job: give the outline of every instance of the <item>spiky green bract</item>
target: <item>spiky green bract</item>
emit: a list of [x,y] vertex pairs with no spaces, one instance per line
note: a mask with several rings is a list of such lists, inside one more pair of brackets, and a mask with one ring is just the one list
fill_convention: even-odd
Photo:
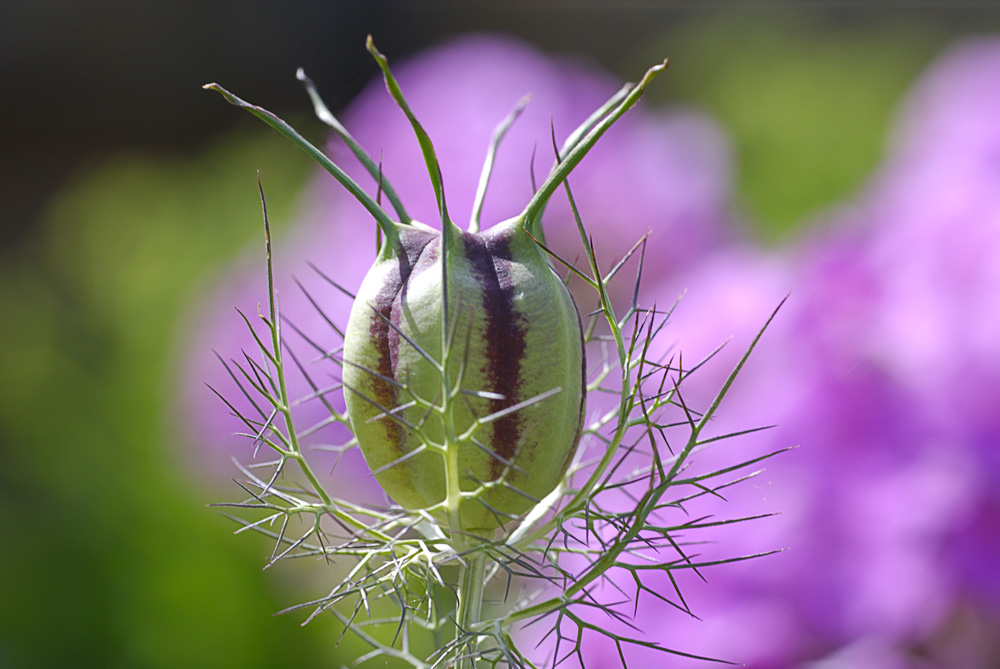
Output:
[[[401,230],[398,247],[387,246],[359,289],[345,333],[343,378],[348,413],[362,452],[384,490],[405,509],[426,509],[448,524],[458,512],[460,523],[450,531],[483,534],[520,516],[549,493],[564,476],[579,437],[583,415],[584,381],[583,337],[579,314],[565,285],[548,264],[546,256],[523,230],[518,220],[511,220],[478,235],[455,229],[446,255],[441,253],[442,236],[438,232],[415,227]],[[448,295],[452,332],[443,332],[442,301]]]
[[[227,401],[255,446],[271,448],[277,459],[241,469],[246,500],[229,505],[258,515],[236,521],[275,540],[270,564],[291,557],[320,557],[346,565],[325,595],[286,610],[332,615],[364,650],[355,650],[356,664],[412,666],[419,669],[541,666],[517,640],[519,626],[539,623],[552,647],[543,662],[552,667],[571,657],[584,667],[583,637],[602,636],[615,646],[625,667],[630,646],[695,658],[642,636],[630,622],[641,597],[653,597],[693,616],[675,575],[752,557],[699,559],[693,534],[754,518],[715,518],[690,512],[693,500],[711,496],[758,473],[745,471],[774,453],[695,474],[687,467],[698,452],[750,431],[710,436],[706,432],[763,329],[707,407],[691,407],[681,390],[701,365],[653,356],[671,313],[639,304],[644,239],[604,275],[566,179],[592,145],[635,102],[662,64],[650,69],[638,85],[624,88],[572,133],[560,149],[553,168],[520,217],[483,232],[461,232],[448,217],[434,146],[407,106],[384,57],[369,43],[392,94],[415,126],[441,214],[441,231],[414,222],[396,223],[339,168],[274,115],[214,87],[230,101],[252,112],[313,156],[370,210],[386,240],[356,299],[346,332],[309,296],[335,335],[346,339],[342,352],[315,342],[280,315],[273,286],[268,235],[269,305],[262,317],[263,337],[251,326],[261,357],[223,362],[255,413],[248,415]],[[310,466],[300,440],[333,422],[352,427],[357,437],[326,448],[342,452],[361,445],[379,480],[401,506],[386,509],[362,506],[329,493]],[[546,202],[564,186],[579,231],[587,266],[576,267],[546,250],[540,224]],[[345,383],[321,386],[283,337],[282,325],[290,326]],[[614,406],[582,426],[581,446],[574,451],[580,426],[584,350],[597,362],[586,379],[587,391],[616,398]],[[591,310],[582,327],[566,288],[549,266],[542,251],[593,290]],[[636,267],[632,302],[613,305],[609,285],[628,264]],[[322,402],[331,415],[314,426],[298,427],[291,408],[300,401]],[[290,361],[313,389],[305,398],[289,398],[285,377]],[[325,395],[345,388],[349,411],[339,412]],[[656,590],[650,576],[665,576],[673,592]],[[369,156],[361,161],[383,186],[387,184]],[[513,359],[524,368],[505,377],[503,361]],[[493,355],[492,351],[522,340],[524,348]],[[611,602],[603,594],[604,585],[615,591]],[[506,322],[490,323],[497,314],[507,314]],[[334,129],[351,144],[347,130]],[[392,206],[406,220],[401,203]],[[508,428],[517,438],[501,438]]]

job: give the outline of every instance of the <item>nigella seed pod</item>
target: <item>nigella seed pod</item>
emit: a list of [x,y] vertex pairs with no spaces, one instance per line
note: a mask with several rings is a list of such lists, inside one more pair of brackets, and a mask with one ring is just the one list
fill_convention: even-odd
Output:
[[482,233],[465,232],[453,227],[447,235],[422,226],[400,226],[397,246],[387,245],[361,285],[345,333],[343,376],[348,414],[364,457],[385,490],[401,507],[427,510],[454,523],[457,515],[463,531],[489,530],[525,512],[558,484],[565,474],[580,436],[585,398],[584,351],[580,317],[569,291],[547,262],[546,256],[515,219]]
[[[479,234],[478,219],[496,148],[524,102],[498,127],[488,153],[469,231],[458,229],[448,215],[440,170],[431,141],[411,111],[384,57],[368,38],[367,48],[382,70],[388,91],[410,121],[420,145],[437,201],[441,224],[440,231],[411,220],[382,170],[323,104],[309,79],[299,72],[317,112],[367,169],[396,213],[396,219],[327,156],[273,113],[244,101],[215,84],[205,85],[263,120],[310,155],[368,210],[386,240],[357,294],[345,333],[342,371],[347,414],[361,451],[385,491],[404,509],[425,510],[446,523],[458,545],[462,533],[487,533],[524,513],[555,488],[566,473],[581,433],[585,396],[584,348],[580,317],[568,289],[549,264],[547,255],[526,231],[540,232],[540,219],[547,202],[601,136],[636,103],[651,80],[666,67],[666,61],[649,69],[638,84],[624,86],[567,138],[550,173],[519,216]],[[595,278],[580,275],[603,295],[592,250],[583,238]]]

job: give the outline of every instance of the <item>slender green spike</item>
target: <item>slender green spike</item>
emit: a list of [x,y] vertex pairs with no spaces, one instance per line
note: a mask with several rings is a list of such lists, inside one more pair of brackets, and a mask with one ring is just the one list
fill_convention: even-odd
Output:
[[313,158],[353,195],[371,214],[389,242],[394,246],[398,246],[398,232],[394,222],[370,195],[366,192],[338,166],[316,147],[275,114],[263,108],[246,102],[215,83],[208,83],[202,88],[220,93],[226,101],[235,106],[245,109],[269,125]]
[[488,184],[493,168],[498,147],[509,129],[531,99],[530,94],[521,98],[514,108],[494,130],[478,185],[474,203],[472,217],[468,228],[469,232],[475,233],[479,232],[481,212]]
[[451,222],[448,216],[443,188],[442,177],[438,160],[431,141],[425,130],[416,118],[405,99],[399,86],[389,67],[386,57],[378,51],[369,35],[366,42],[367,49],[374,58],[382,71],[387,89],[394,100],[404,113],[411,124],[417,137],[428,171],[433,186],[442,223],[442,234],[447,238],[446,229]]
[[580,141],[587,133],[597,125],[599,121],[603,118],[631,92],[633,88],[633,84],[626,84],[621,88],[607,101],[602,106],[596,110],[567,137],[560,150],[560,155],[567,155]]
[[395,190],[382,172],[379,166],[341,123],[332,113],[320,96],[313,81],[305,73],[303,68],[298,68],[296,75],[297,79],[303,84],[313,104],[316,116],[333,130],[377,182],[394,209],[400,222],[404,224],[410,224],[411,220]]
[[[560,149],[555,146],[554,127],[552,136],[553,147],[556,151],[556,159],[557,163],[574,148],[587,133],[597,125],[599,121],[603,118],[633,90],[633,84],[626,84],[621,88],[599,108],[596,110],[567,137]],[[532,221],[527,221],[526,225],[533,235],[544,243],[544,229],[541,224],[541,218],[545,206],[544,203],[538,213]],[[537,186],[532,171],[532,190],[537,190]],[[534,153],[531,160],[534,164]]]
[[535,194],[521,215],[522,225],[527,226],[539,215],[553,193],[605,132],[640,99],[645,89],[655,76],[667,67],[669,61],[665,61],[650,68],[641,79],[604,119],[594,126],[584,135],[552,170],[545,181]]
[[[366,48],[376,61],[383,73],[386,87],[391,96],[407,117],[416,135],[435,194],[441,222],[442,241],[440,246],[442,279],[442,355],[446,360],[447,343],[446,339],[450,321],[448,291],[448,255],[457,230],[448,215],[439,163],[430,138],[411,110],[388,64],[386,57],[378,51],[370,34],[366,41]],[[447,373],[443,376],[447,379]]]
[[[377,179],[378,189],[376,195],[376,201],[381,207],[381,195],[383,191],[382,155],[380,152],[380,157],[378,165]],[[376,228],[376,254],[379,255],[382,249],[382,234],[380,228]],[[400,209],[396,211],[399,213]]]
[[[274,323],[276,310],[274,296],[275,296],[273,276],[272,251],[270,231],[267,207],[262,184],[260,171],[258,170],[257,177],[257,181],[264,221],[265,242],[266,252],[267,279],[269,303],[269,316],[272,323]],[[261,349],[267,351],[262,345]]]
[[[693,428],[689,441],[685,448],[685,452],[693,449],[697,443],[700,433],[712,418],[762,337],[764,333],[788,298],[787,294],[779,303],[752,341],[749,347],[735,366],[718,392],[710,405]],[[681,463],[678,459],[667,476],[673,478],[680,469]]]

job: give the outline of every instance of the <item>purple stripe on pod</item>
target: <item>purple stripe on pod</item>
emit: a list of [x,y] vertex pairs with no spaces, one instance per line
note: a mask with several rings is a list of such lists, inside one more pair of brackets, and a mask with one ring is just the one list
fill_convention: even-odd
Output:
[[[398,305],[405,292],[407,284],[415,267],[419,264],[425,250],[435,239],[434,234],[415,231],[400,236],[400,248],[392,260],[387,261],[387,270],[382,286],[371,305],[372,309],[369,320],[369,331],[378,353],[378,365],[374,371],[386,378],[395,378],[399,341],[399,334],[389,323],[398,324]],[[373,375],[369,375],[366,391],[372,394],[372,400],[388,410],[398,406],[398,392],[395,386]],[[384,419],[380,421],[386,431],[386,443],[393,447],[402,455],[407,436],[405,427],[393,419]]]
[[[504,262],[497,263],[496,259],[511,260],[506,237],[492,239],[487,243],[477,235],[462,234],[466,257],[481,288],[480,293],[485,316],[484,357],[486,361],[482,370],[489,387],[479,389],[499,394],[503,399],[489,399],[490,414],[523,401],[520,396],[522,365],[526,350],[523,316],[514,309],[514,287]],[[514,455],[521,437],[521,417],[517,411],[492,422],[492,437],[485,445],[508,463]],[[498,458],[492,458],[490,463],[491,481],[501,476],[505,465]]]

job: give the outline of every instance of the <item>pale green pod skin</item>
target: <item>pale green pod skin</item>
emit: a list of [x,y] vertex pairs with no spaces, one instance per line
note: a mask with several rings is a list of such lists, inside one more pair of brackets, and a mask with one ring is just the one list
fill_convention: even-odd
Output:
[[[522,514],[555,488],[565,475],[581,433],[585,398],[585,358],[580,317],[569,290],[516,218],[480,234],[449,228],[447,253],[441,254],[441,232],[421,226],[398,226],[398,244],[387,244],[359,289],[345,333],[343,377],[348,414],[363,455],[385,492],[407,510],[428,509],[458,532],[488,532]],[[444,329],[442,254],[447,261],[448,343]],[[464,494],[446,501],[450,484]],[[385,414],[393,409],[399,420]]]

